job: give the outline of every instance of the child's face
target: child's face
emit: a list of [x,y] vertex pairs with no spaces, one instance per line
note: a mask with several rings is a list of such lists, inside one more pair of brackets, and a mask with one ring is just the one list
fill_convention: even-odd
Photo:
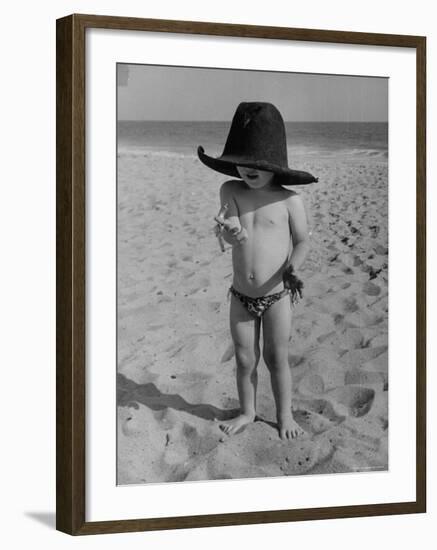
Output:
[[271,182],[274,175],[272,172],[246,167],[240,166],[236,166],[240,176],[243,180],[250,188],[255,189],[260,189],[267,185]]

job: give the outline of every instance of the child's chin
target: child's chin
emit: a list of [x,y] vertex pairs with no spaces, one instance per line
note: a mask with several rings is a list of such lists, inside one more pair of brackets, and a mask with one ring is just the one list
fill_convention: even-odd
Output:
[[255,189],[260,189],[265,186],[265,183],[261,182],[263,181],[253,180],[248,180],[250,181],[246,181],[246,183],[250,188]]

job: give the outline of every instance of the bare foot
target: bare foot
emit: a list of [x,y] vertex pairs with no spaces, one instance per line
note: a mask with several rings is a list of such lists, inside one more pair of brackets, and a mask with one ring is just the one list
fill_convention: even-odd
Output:
[[241,414],[236,417],[230,420],[220,422],[219,426],[222,431],[229,435],[236,433],[240,429],[246,425],[253,422],[255,418],[255,415]]
[[294,419],[291,415],[280,419],[278,422],[279,433],[281,440],[289,440],[305,434],[305,432]]

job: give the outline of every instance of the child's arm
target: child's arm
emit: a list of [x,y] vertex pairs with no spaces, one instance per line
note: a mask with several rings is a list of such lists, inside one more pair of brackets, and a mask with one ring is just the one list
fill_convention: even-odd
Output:
[[295,271],[299,269],[303,263],[307,255],[310,248],[310,240],[308,230],[307,219],[304,204],[301,198],[298,194],[293,194],[288,200],[289,221],[292,238],[293,250],[289,260],[288,265],[292,265]]
[[310,242],[307,224],[307,220],[304,205],[302,200],[298,194],[293,194],[288,200],[289,222],[293,246],[293,250],[283,274],[284,287],[291,290],[292,301],[297,303],[298,297],[302,298],[303,283],[295,273],[302,265],[307,255],[310,248]]
[[235,245],[244,241],[247,237],[247,232],[241,225],[238,212],[238,208],[231,190],[231,186],[236,184],[233,182],[226,182],[221,186],[220,193],[220,197],[221,207],[219,215],[215,219],[219,227],[220,234],[228,244]]

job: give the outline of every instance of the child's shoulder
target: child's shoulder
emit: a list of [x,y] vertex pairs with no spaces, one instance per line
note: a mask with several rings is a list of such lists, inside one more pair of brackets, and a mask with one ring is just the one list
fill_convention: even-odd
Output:
[[281,187],[281,191],[283,195],[283,200],[289,202],[293,202],[297,200],[300,200],[300,196],[298,192],[292,189],[288,189],[283,187]]
[[303,206],[303,202],[300,194],[294,190],[285,189],[283,188],[284,195],[283,196],[283,203],[291,214],[297,210],[301,210]]
[[234,193],[240,190],[244,189],[244,183],[242,180],[236,179],[231,179],[226,181],[221,185],[220,192]]

